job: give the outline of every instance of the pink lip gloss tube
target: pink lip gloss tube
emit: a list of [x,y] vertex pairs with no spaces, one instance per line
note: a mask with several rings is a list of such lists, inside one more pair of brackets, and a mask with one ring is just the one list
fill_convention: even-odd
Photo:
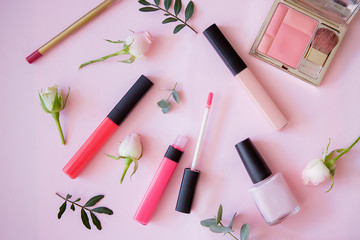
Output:
[[257,106],[262,113],[275,130],[279,130],[284,127],[287,123],[287,121],[283,115],[267,93],[237,53],[225,37],[216,24],[213,24],[204,31],[203,33],[208,40],[232,73],[238,80]]
[[181,157],[187,140],[185,136],[178,136],[175,141],[168,149],[156,172],[154,177],[151,182],[134,216],[134,220],[144,225],[147,225],[155,210],[167,185],[170,180]]
[[142,75],[140,77],[129,90],[97,128],[96,129],[87,140],[66,165],[63,169],[63,172],[70,176],[72,179],[76,178],[81,171],[85,168],[92,158],[112,135],[118,127],[126,117],[147,92],[153,84],[148,78]]

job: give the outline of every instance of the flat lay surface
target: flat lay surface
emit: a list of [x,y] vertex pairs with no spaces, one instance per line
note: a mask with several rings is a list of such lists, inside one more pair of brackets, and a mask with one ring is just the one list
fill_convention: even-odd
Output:
[[[251,240],[289,239],[304,240],[340,239],[354,240],[359,238],[358,215],[360,211],[360,144],[356,146],[337,162],[334,188],[328,193],[330,182],[317,186],[304,186],[300,173],[311,159],[320,158],[331,137],[330,150],[347,147],[360,135],[360,71],[359,67],[360,57],[360,14],[353,19],[339,48],[319,87],[313,86],[250,55],[249,51],[272,5],[272,1],[258,0],[216,1],[194,0],[194,14],[188,22],[198,33],[186,27],[176,34],[172,33],[176,23],[161,24],[165,17],[158,11],[146,13],[138,11],[143,6],[136,1],[120,0],[30,65],[24,58],[97,5],[101,0],[54,1],[32,0],[18,2],[0,0],[0,77],[3,84],[0,99],[2,114],[1,126],[0,181],[2,196],[0,211],[0,239],[195,239],[232,239],[230,235],[217,234],[200,225],[200,221],[215,216],[220,203],[224,206],[223,223],[228,224],[236,211],[238,215],[233,222],[234,235],[238,237],[242,224],[249,223]],[[267,226],[248,192],[252,183],[234,146],[249,137],[274,173],[281,172],[300,206],[299,213],[274,226]],[[202,33],[213,22],[217,25],[287,119],[289,123],[279,131],[275,131],[262,115],[246,92],[229,71]],[[90,135],[142,74],[155,83],[76,179],[72,179],[61,171]],[[132,219],[167,149],[179,134],[186,136],[188,141],[180,160],[149,223],[145,226]],[[184,170],[191,166],[209,91],[214,93],[197,165],[201,171],[190,215],[174,211]],[[122,45],[107,42],[103,39],[125,40],[131,32],[149,31],[154,41],[146,57],[128,65],[117,60],[125,60],[127,56],[118,56],[78,69],[81,63],[121,50]],[[112,208],[114,215],[99,215],[103,229],[99,231],[93,226],[91,230],[86,229],[81,221],[79,208],[74,213],[68,209],[59,221],[57,214],[63,201],[55,193],[65,196],[69,193],[74,199],[81,197],[82,204],[95,195],[102,194],[106,196],[96,205]],[[67,145],[62,145],[54,120],[42,110],[38,92],[56,83],[64,96],[70,86],[70,94],[65,108],[60,114],[60,120]],[[140,133],[143,151],[137,172],[130,178],[132,164],[121,185],[120,180],[124,164],[124,159],[114,160],[104,154],[116,155],[120,142],[130,133]],[[180,100],[179,105],[172,99],[170,112],[164,115],[156,102],[166,98],[176,82]],[[184,0],[180,17],[184,18],[184,9],[188,1]]]

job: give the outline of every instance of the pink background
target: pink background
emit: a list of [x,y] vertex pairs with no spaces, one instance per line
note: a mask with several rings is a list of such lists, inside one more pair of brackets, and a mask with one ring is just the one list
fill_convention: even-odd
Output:
[[[195,12],[189,23],[200,33],[194,34],[188,27],[173,36],[174,24],[162,25],[163,16],[160,12],[140,13],[138,1],[121,1],[31,65],[24,60],[33,51],[99,3],[101,0],[80,0],[74,1],[36,0],[18,1],[0,0],[0,75],[3,85],[1,93],[1,170],[0,239],[229,239],[233,238],[213,233],[200,225],[199,221],[214,216],[220,203],[224,206],[224,223],[228,224],[234,212],[238,213],[234,224],[235,234],[238,238],[242,223],[250,224],[250,239],[358,239],[360,232],[358,223],[360,208],[360,144],[339,161],[333,190],[325,195],[328,185],[313,187],[304,186],[300,178],[301,172],[309,160],[320,157],[329,139],[332,138],[331,149],[345,147],[351,144],[360,133],[360,93],[359,68],[360,16],[355,18],[320,87],[316,88],[249,55],[249,50],[271,6],[272,1],[195,1]],[[265,224],[247,191],[251,182],[233,146],[247,137],[251,138],[274,172],[281,171],[301,205],[300,213],[278,225],[270,227]],[[201,32],[215,21],[288,119],[290,123],[281,132],[275,132],[262,116],[203,36]],[[156,84],[77,179],[71,180],[61,170],[81,145],[141,74],[147,76]],[[178,134],[188,135],[190,142],[148,227],[131,220],[168,146]],[[202,172],[191,215],[185,215],[174,210],[184,168],[190,166],[202,118],[208,91],[214,91],[214,100],[205,134],[199,167]],[[155,39],[147,59],[137,61],[131,65],[120,63],[115,58],[77,70],[78,66],[85,61],[117,51],[119,46],[108,43],[102,39],[125,40],[130,30],[136,31],[149,30]],[[98,215],[104,227],[102,231],[86,229],[82,224],[79,211],[66,211],[61,220],[57,219],[58,208],[63,202],[54,192],[64,195],[68,193],[85,201],[96,194],[105,194],[99,205],[114,209],[114,216]],[[144,148],[138,171],[130,182],[129,175],[119,184],[123,162],[109,159],[103,153],[115,154],[119,143],[126,135],[135,132],[141,134]],[[60,117],[67,143],[62,147],[53,119],[41,109],[37,91],[57,83],[64,92],[70,85],[71,91],[67,106]],[[170,113],[164,115],[156,105],[157,101],[168,96],[162,89],[172,88],[177,81],[181,104],[174,104]]]

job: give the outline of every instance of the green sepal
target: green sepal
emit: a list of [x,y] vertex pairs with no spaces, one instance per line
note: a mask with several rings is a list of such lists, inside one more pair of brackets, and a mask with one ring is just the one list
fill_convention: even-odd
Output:
[[106,39],[103,39],[106,41],[112,43],[120,43],[124,44],[127,42],[125,41],[120,41],[122,40],[114,41]]
[[129,158],[125,158],[124,160],[125,164],[122,175],[120,182],[122,185],[123,180],[128,169],[130,165],[133,161],[133,159]]
[[39,96],[41,104],[41,105],[43,109],[46,113],[51,113],[50,110],[47,109],[45,103],[42,98],[40,93],[39,92]]
[[132,56],[128,59],[119,61],[119,62],[128,63],[130,64],[134,62],[136,58],[135,56],[131,55]]
[[70,86],[68,89],[68,93],[67,94],[64,102],[63,109],[65,108],[67,102],[70,92]]
[[137,159],[133,159],[134,163],[134,166],[132,174],[131,173],[130,178],[134,175],[138,168],[138,160]]
[[59,99],[58,91],[57,93],[56,91],[54,100],[53,105],[53,107],[51,111],[52,113],[57,112],[59,112],[61,109],[61,99]]
[[106,154],[105,155],[115,160],[118,160],[122,157],[118,156],[117,157],[112,155]]

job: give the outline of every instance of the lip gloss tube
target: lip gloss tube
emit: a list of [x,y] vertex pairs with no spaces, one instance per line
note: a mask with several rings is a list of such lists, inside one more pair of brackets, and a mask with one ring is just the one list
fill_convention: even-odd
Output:
[[181,157],[187,140],[185,136],[178,136],[175,141],[168,149],[156,172],[154,177],[151,182],[134,216],[134,220],[144,225],[147,225],[155,210],[167,185],[170,180]]
[[237,53],[225,37],[216,24],[213,24],[204,31],[203,33],[205,36],[222,59],[229,69],[238,80],[249,95],[255,103],[259,109],[275,130],[279,130],[284,127],[287,123],[287,121],[283,115],[267,93]]
[[70,176],[73,179],[77,177],[78,175],[85,167],[90,161],[91,159],[100,149],[115,131],[122,122],[140,100],[147,92],[153,84],[148,78],[142,75],[140,77],[129,90],[91,135],[87,140],[63,169],[63,172]]

